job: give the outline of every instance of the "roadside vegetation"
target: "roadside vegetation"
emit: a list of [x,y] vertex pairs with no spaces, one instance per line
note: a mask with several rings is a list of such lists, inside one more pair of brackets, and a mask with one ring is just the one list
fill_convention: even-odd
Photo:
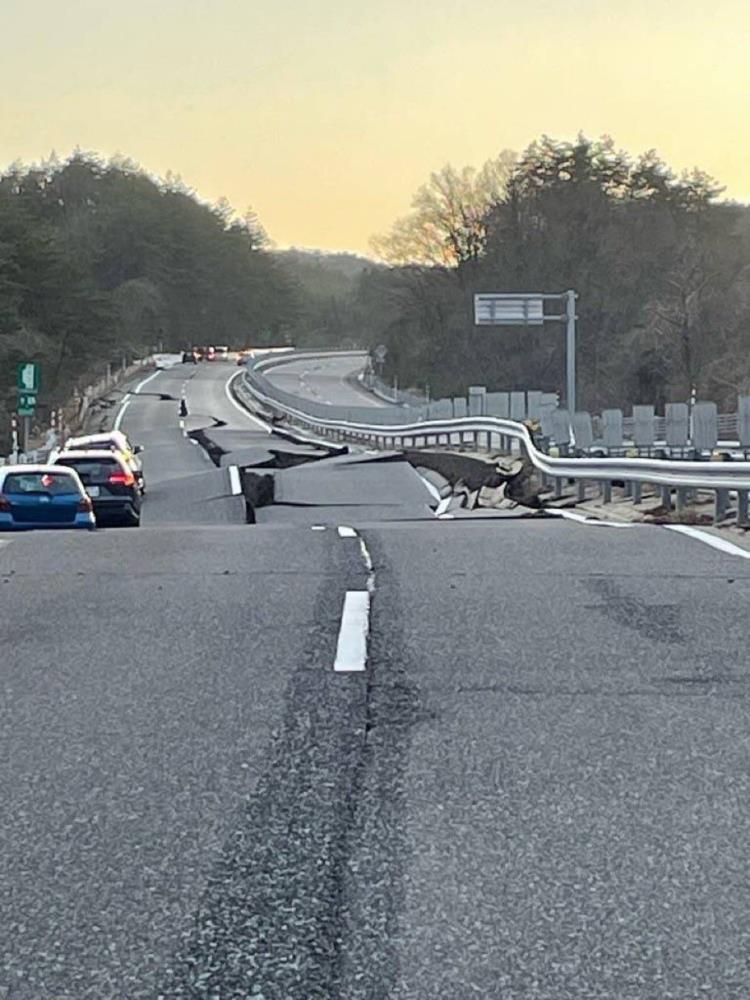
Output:
[[38,418],[103,373],[107,366],[155,350],[178,350],[189,344],[280,344],[386,347],[383,377],[439,395],[461,393],[473,382],[497,389],[560,389],[564,370],[563,335],[560,327],[475,329],[472,302],[475,291],[562,291],[572,287],[579,293],[579,400],[588,408],[687,399],[692,392],[732,409],[737,392],[750,392],[750,207],[723,200],[721,187],[699,170],[677,177],[653,151],[633,159],[607,138],[594,141],[580,135],[573,143],[543,137],[520,155],[505,151],[479,169],[443,167],[416,192],[410,212],[373,241],[374,260],[347,253],[274,249],[253,213],[238,217],[227,203],[205,204],[177,176],[155,179],[124,158],[107,162],[84,152],[32,166],[15,165],[0,176],[0,447],[6,446],[18,361],[35,361],[43,366]]
[[686,400],[692,392],[734,410],[737,392],[750,392],[750,207],[722,200],[722,188],[699,169],[677,177],[653,150],[634,159],[605,138],[594,142],[581,135],[572,143],[542,137],[519,156],[506,152],[480,169],[446,167],[432,175],[414,197],[412,211],[372,244],[375,251],[390,267],[361,275],[354,298],[357,325],[371,345],[382,343],[388,348],[385,376],[398,376],[401,386],[429,384],[434,395],[458,393],[474,382],[498,389],[560,389],[564,378],[564,337],[560,326],[548,323],[542,328],[474,328],[472,304],[474,292],[561,292],[573,287],[579,294],[579,400],[588,408]]
[[178,350],[185,345],[210,343],[240,346],[254,342],[285,340],[300,310],[293,279],[266,248],[267,240],[257,220],[251,214],[239,219],[225,202],[208,206],[176,177],[156,181],[127,160],[103,162],[94,156],[78,153],[64,162],[53,160],[31,167],[15,165],[0,178],[0,438],[6,444],[10,414],[15,404],[16,365],[22,361],[36,361],[42,366],[41,421],[50,407],[68,399],[75,384],[83,385],[104,373],[107,363],[128,360],[154,350]]

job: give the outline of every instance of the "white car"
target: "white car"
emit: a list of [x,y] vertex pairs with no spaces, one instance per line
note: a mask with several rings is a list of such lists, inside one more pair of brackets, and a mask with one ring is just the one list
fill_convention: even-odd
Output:
[[141,495],[145,494],[145,485],[142,464],[138,456],[144,451],[140,445],[132,445],[125,433],[119,430],[113,430],[68,438],[63,447],[50,454],[50,461],[54,462],[62,451],[74,451],[109,450],[116,451],[120,453],[133,473]]

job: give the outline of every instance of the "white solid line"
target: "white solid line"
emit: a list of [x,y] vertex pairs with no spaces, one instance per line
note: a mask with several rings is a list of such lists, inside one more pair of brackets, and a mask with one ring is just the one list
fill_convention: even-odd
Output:
[[228,467],[231,491],[233,495],[237,495],[241,493],[241,485],[239,471],[238,467],[235,465],[231,465]]
[[272,432],[271,426],[256,416],[253,415],[235,400],[231,393],[230,386],[234,379],[242,375],[241,371],[232,375],[225,384],[225,394],[230,403],[242,414],[250,421],[258,425],[268,433]]
[[709,545],[711,547],[730,555],[738,556],[745,559],[750,559],[750,551],[738,546],[733,543],[693,527],[685,525],[664,525],[668,529],[683,534]]
[[120,428],[123,417],[131,401],[131,394],[128,393],[124,398],[113,425],[113,430],[119,430]]
[[367,641],[369,625],[370,595],[368,591],[348,591],[345,597],[334,665],[334,672],[357,672],[365,670],[367,655]]
[[124,398],[113,425],[113,429],[119,430],[125,413],[132,400],[133,396],[138,394],[144,385],[154,378],[160,373],[161,369],[157,369],[152,373],[144,378],[131,392],[128,392]]
[[357,537],[357,532],[353,528],[346,526],[339,526],[337,530],[340,537]]
[[133,394],[138,394],[144,385],[145,385],[160,374],[162,370],[158,369],[152,373],[144,378],[135,388],[133,391]]
[[630,528],[637,527],[640,522],[620,522],[594,518],[572,511],[546,509],[545,513],[557,516],[590,526],[598,526],[616,528]]

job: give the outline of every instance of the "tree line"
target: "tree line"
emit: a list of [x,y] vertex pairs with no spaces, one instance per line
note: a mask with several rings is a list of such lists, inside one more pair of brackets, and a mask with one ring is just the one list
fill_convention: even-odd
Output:
[[155,180],[127,160],[104,162],[94,155],[77,153],[64,161],[52,160],[33,167],[16,164],[0,176],[0,437],[6,448],[10,414],[15,406],[16,369],[19,362],[36,361],[42,368],[41,420],[50,408],[68,400],[75,385],[84,385],[101,375],[109,362],[128,360],[156,349],[173,352],[187,345],[212,343],[238,346],[291,340],[297,318],[304,313],[298,280],[268,249],[264,231],[252,213],[238,219],[227,203],[205,204],[177,177]]
[[411,211],[372,243],[377,261],[352,255],[273,250],[256,216],[238,217],[227,203],[205,204],[178,177],[152,178],[130,161],[79,153],[33,166],[15,165],[0,175],[0,452],[7,450],[9,417],[16,403],[16,364],[30,360],[42,364],[41,416],[102,373],[107,363],[194,344],[225,343],[235,347],[268,344],[387,347],[384,376],[437,395],[460,394],[473,382],[494,389],[563,390],[564,338],[561,326],[474,328],[472,303],[475,291],[561,292],[573,287],[579,294],[579,402],[590,409],[686,399],[693,393],[732,409],[737,392],[750,392],[750,207],[722,199],[721,187],[700,170],[678,176],[652,151],[634,159],[607,138],[591,140],[582,135],[570,143],[543,136],[520,155],[505,151],[479,169],[443,167],[415,195]]
[[579,404],[589,408],[686,400],[692,392],[733,410],[737,393],[750,390],[750,208],[721,199],[722,189],[699,169],[678,177],[653,151],[632,159],[609,139],[591,140],[582,135],[570,143],[543,136],[519,156],[506,152],[480,169],[444,167],[417,192],[411,212],[372,244],[387,267],[369,269],[360,276],[350,295],[351,321],[371,346],[382,342],[388,349],[385,376],[397,376],[401,385],[429,386],[433,395],[460,393],[472,382],[506,390],[530,388],[554,391],[564,387],[564,336],[562,326],[474,328],[472,304],[474,292],[561,292],[573,287],[579,294]]

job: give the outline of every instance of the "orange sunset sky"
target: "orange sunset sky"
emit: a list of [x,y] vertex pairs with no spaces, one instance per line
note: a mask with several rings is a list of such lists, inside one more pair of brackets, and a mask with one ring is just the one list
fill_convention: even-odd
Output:
[[726,185],[728,197],[750,199],[749,59],[750,5],[738,0],[625,1],[539,0],[370,0],[133,0],[116,4],[102,0],[5,0],[0,15],[4,45],[0,71],[0,164],[38,160],[54,150],[65,156],[73,148],[130,155],[151,173],[177,172],[206,200],[226,196],[241,213],[251,204],[276,244],[367,251],[369,238],[406,211],[415,189],[443,163],[478,165],[504,148],[521,149],[544,131],[558,137],[610,134],[633,154],[654,146],[676,170],[699,165]]

